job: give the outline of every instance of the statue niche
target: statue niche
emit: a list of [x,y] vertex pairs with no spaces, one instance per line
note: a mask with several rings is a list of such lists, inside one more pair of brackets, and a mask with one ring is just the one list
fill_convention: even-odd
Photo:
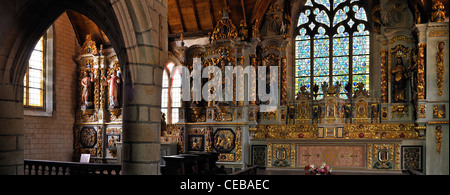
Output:
[[408,101],[407,100],[406,95],[406,88],[408,77],[408,75],[405,66],[401,57],[399,57],[398,56],[396,65],[393,68],[391,73],[393,76],[393,82],[392,80],[393,86],[393,98],[395,103],[404,102]]

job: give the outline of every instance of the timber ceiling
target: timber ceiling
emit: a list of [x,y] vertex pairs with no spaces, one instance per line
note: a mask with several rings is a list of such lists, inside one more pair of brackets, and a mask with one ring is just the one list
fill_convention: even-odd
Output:
[[261,21],[268,7],[276,1],[274,0],[168,0],[168,13],[169,33],[169,37],[174,38],[179,37],[182,32],[184,37],[203,36],[207,35],[207,33],[212,31],[218,20],[221,19],[220,11],[221,11],[228,7],[231,10],[230,17],[234,25],[238,27],[242,19],[247,22],[247,26],[251,26],[255,19]]
[[[215,25],[221,18],[220,12],[228,7],[231,10],[230,17],[237,28],[242,20],[245,20],[250,29],[253,22],[257,19],[260,21],[259,26],[267,10],[277,0],[168,0],[168,15],[169,39],[179,38],[182,32],[184,37],[202,37],[207,36],[208,32],[212,32]],[[91,34],[93,40],[99,44],[103,44],[105,48],[111,46],[111,42],[105,34],[95,23],[85,16],[75,11],[68,10],[66,13],[70,19],[80,45],[84,43],[86,34]],[[423,17],[422,22],[426,22],[424,18],[429,18],[432,10],[432,0],[408,0],[411,10],[414,10],[414,5],[418,5]],[[440,0],[445,5],[446,11],[447,17],[450,11],[449,0]]]
[[[212,32],[215,25],[222,17],[219,12],[228,7],[231,10],[230,17],[237,28],[242,20],[246,21],[248,26],[251,27],[252,23],[257,19],[261,21],[270,5],[274,3],[277,0],[168,0],[168,16],[169,38],[179,38],[182,32],[184,37],[190,37],[207,36],[208,32]],[[67,14],[72,24],[80,45],[84,43],[86,34],[91,34],[92,40],[96,41],[97,45],[103,44],[105,48],[111,46],[111,42],[105,34],[95,23],[85,16],[75,11],[67,10]]]

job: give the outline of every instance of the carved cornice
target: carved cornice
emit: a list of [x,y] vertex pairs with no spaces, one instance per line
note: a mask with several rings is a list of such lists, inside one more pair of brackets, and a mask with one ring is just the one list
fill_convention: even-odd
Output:
[[[333,138],[336,139],[409,139],[424,139],[415,128],[415,123],[391,123],[387,124],[371,123],[363,123],[361,124],[347,124],[343,125],[342,138]],[[316,124],[297,124],[293,125],[258,125],[255,127],[253,139],[258,140],[273,140],[282,139],[286,140],[309,139],[321,139],[319,134],[319,130],[323,130],[323,128],[319,128]],[[327,137],[328,140],[331,137]]]

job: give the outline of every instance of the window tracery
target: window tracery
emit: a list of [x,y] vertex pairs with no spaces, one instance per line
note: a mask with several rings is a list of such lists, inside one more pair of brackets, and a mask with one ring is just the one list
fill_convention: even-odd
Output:
[[[368,20],[366,10],[362,1],[356,0],[308,0],[300,13],[296,30],[295,49],[295,93],[299,92],[303,84],[309,92],[316,85],[320,86],[324,82],[333,84],[338,82],[343,86],[351,83],[352,88],[356,88],[357,84],[361,83],[365,84],[367,91],[369,87],[369,70],[370,34],[368,30]],[[342,98],[348,98],[343,94],[348,93],[344,86],[339,90]],[[323,97],[323,90],[319,87],[317,100]]]
[[[166,122],[169,124],[176,124],[179,120],[179,109],[181,106],[181,85],[182,87],[181,80],[181,74],[178,70],[173,62],[169,62],[164,71],[163,75],[161,107],[161,112],[165,114]],[[171,73],[175,70],[173,78],[171,78]]]

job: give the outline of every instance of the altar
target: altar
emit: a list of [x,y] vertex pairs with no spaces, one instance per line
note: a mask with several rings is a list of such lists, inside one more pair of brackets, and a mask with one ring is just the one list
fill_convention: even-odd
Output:
[[[220,113],[220,109],[216,107],[205,107],[205,122],[187,122],[170,125],[164,134],[162,142],[171,142],[178,143],[179,153],[194,152],[219,152],[218,166],[224,165],[231,172],[238,171],[246,165],[254,165],[270,168],[303,168],[308,165],[319,165],[325,163],[335,169],[350,170],[372,170],[399,171],[403,169],[421,169],[422,163],[424,132],[417,128],[415,123],[404,122],[381,123],[380,104],[378,99],[370,98],[363,85],[345,99],[334,93],[334,88],[339,85],[324,87],[325,97],[316,101],[310,94],[303,90],[298,95],[296,100],[287,103],[288,112],[285,116],[281,110],[270,113],[258,113],[259,117],[243,116],[239,113],[251,112],[252,106],[232,106],[227,109],[232,119],[228,121],[221,121],[212,117],[207,117],[209,112]],[[284,124],[276,123],[270,120],[279,120],[284,117]]]
[[[201,67],[217,66],[222,71],[228,66],[233,68],[238,66],[260,68],[276,67],[278,69],[277,86],[265,85],[267,94],[277,87],[276,100],[272,109],[261,109],[274,103],[263,99],[251,100],[250,88],[259,88],[263,84],[248,83],[248,75],[244,80],[244,101],[238,100],[236,91],[242,90],[237,83],[233,85],[233,101],[183,101],[179,109],[179,122],[168,126],[161,134],[161,143],[177,144],[178,154],[194,152],[219,152],[218,166],[224,166],[226,171],[230,173],[238,171],[249,165],[270,168],[301,169],[308,165],[319,165],[325,163],[335,169],[348,170],[378,171],[424,170],[430,160],[425,155],[440,156],[442,133],[449,123],[442,121],[449,118],[444,106],[448,105],[448,95],[437,96],[436,81],[431,74],[437,71],[430,59],[437,57],[442,58],[442,49],[435,47],[440,40],[442,45],[447,44],[442,37],[428,32],[443,32],[449,25],[425,24],[417,24],[414,30],[421,33],[418,39],[421,44],[416,45],[411,28],[403,29],[387,29],[386,33],[370,35],[362,24],[357,28],[355,40],[364,40],[356,47],[350,48],[347,55],[311,57],[319,54],[311,51],[312,39],[304,30],[311,28],[308,19],[300,17],[295,36],[290,40],[278,32],[272,31],[266,20],[261,24],[256,21],[249,27],[242,25],[237,28],[230,22],[231,16],[227,8],[221,12],[222,18],[207,39],[191,41],[198,43],[186,46],[182,36],[168,58],[176,64],[185,67],[192,71],[197,60],[201,58]],[[279,5],[273,5],[266,14],[273,24],[278,22],[282,23],[282,19],[275,16],[284,14]],[[331,73],[333,67],[340,68],[342,59],[350,60],[342,62],[353,65],[343,69],[356,74]],[[329,46],[339,46],[338,39],[330,40]],[[209,83],[214,77],[202,77],[202,83]],[[257,71],[256,78],[270,78],[271,74],[261,75]],[[375,44],[370,36],[374,36],[379,41]],[[425,52],[434,55],[426,58]],[[321,67],[326,73],[320,76]],[[323,45],[313,45],[319,50]],[[322,33],[315,28],[314,33]],[[238,80],[235,74],[232,80]],[[428,71],[425,82],[425,71]],[[424,46],[429,43],[432,47]],[[426,39],[432,35],[433,39]]]

